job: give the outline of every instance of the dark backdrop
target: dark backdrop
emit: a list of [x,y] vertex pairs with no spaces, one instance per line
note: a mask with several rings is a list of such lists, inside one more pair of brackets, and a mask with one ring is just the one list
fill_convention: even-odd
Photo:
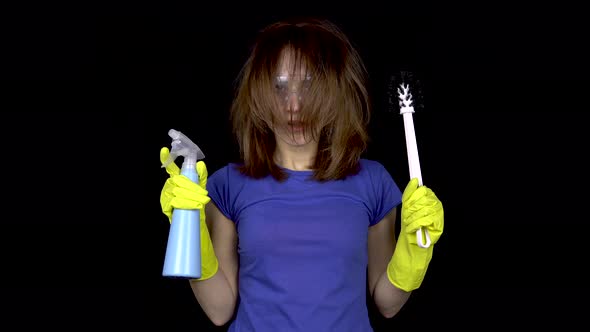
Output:
[[445,205],[445,232],[438,244],[425,282],[396,317],[385,321],[370,307],[375,331],[451,329],[570,327],[583,320],[588,293],[586,263],[588,221],[586,183],[587,126],[585,120],[587,84],[582,21],[575,11],[535,6],[427,6],[398,3],[309,6],[283,3],[252,7],[229,5],[217,8],[151,3],[14,5],[3,12],[2,111],[3,183],[1,247],[3,272],[0,293],[5,307],[2,321],[22,328],[55,328],[60,330],[133,329],[220,331],[208,321],[185,282],[160,277],[169,227],[159,208],[159,191],[167,176],[159,164],[158,150],[169,145],[168,129],[175,128],[192,137],[203,150],[210,173],[238,157],[227,119],[234,83],[256,31],[276,19],[298,14],[319,14],[338,22],[360,50],[369,70],[374,112],[370,130],[372,141],[365,157],[381,161],[403,189],[409,179],[402,117],[388,111],[386,88],[390,75],[400,70],[413,70],[422,82],[423,107],[414,117],[424,182],[436,192]]

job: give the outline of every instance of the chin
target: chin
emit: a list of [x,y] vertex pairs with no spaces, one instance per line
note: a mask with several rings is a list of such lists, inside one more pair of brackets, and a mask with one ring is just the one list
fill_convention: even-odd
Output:
[[290,145],[295,146],[304,146],[310,143],[312,141],[304,139],[302,136],[301,138],[297,138],[293,139],[294,138],[283,139],[284,142]]
[[281,135],[279,135],[279,136],[282,141],[287,144],[293,146],[304,146],[310,143],[312,140],[304,136],[303,133],[285,133]]

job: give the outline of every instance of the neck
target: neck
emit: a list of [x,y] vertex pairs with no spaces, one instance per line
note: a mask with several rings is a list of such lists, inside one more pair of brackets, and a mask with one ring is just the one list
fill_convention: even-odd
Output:
[[317,152],[317,143],[313,142],[310,142],[304,145],[296,146],[285,144],[284,142],[278,141],[274,155],[274,160],[276,164],[284,168],[297,171],[304,170],[311,170],[314,163]]

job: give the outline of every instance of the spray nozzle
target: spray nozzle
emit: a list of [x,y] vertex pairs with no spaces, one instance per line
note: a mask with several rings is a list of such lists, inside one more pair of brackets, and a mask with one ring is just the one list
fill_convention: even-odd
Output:
[[171,146],[170,154],[168,158],[161,167],[165,167],[172,162],[179,156],[184,156],[184,164],[189,165],[195,165],[198,159],[202,159],[205,157],[201,149],[186,136],[179,131],[173,129],[169,129],[168,135],[173,139]]

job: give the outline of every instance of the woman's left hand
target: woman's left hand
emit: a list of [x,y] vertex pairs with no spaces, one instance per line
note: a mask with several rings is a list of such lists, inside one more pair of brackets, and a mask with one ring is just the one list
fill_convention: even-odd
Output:
[[[414,178],[408,184],[402,195],[401,224],[401,231],[407,234],[414,234],[420,227],[424,228],[428,231],[432,244],[436,243],[442,234],[444,226],[444,212],[442,203],[431,189],[425,186],[418,186],[418,179]],[[415,235],[410,242],[416,244]]]

